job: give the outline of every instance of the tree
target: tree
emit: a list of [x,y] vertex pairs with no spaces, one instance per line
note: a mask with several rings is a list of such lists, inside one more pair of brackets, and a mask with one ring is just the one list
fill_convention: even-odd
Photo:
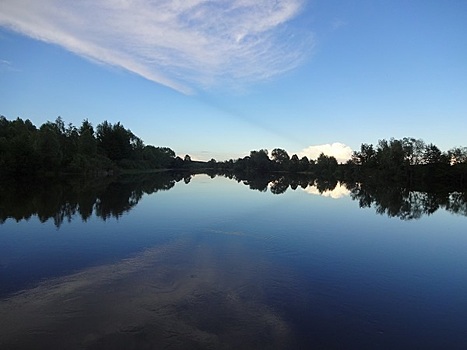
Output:
[[317,160],[315,167],[319,175],[327,177],[332,177],[335,173],[338,167],[338,163],[335,157],[331,156],[328,156],[323,153],[321,153]]
[[449,161],[449,157],[441,152],[439,148],[435,145],[431,143],[427,145],[426,146],[423,155],[423,160],[425,164],[447,164]]
[[298,172],[300,169],[300,161],[297,155],[295,154],[293,154],[290,160],[290,165],[289,170],[292,172]]
[[276,166],[282,170],[287,169],[290,158],[288,154],[285,150],[279,148],[275,148],[271,153],[272,159],[275,162]]
[[46,170],[58,171],[61,165],[63,154],[61,150],[60,141],[59,139],[60,135],[57,135],[57,129],[52,126],[52,125],[48,123],[42,125],[39,131],[35,146],[43,169]]
[[83,121],[81,126],[79,130],[78,147],[78,152],[88,157],[95,157],[97,150],[97,142],[94,135],[94,131],[93,127],[87,119]]
[[406,137],[402,139],[402,145],[404,152],[405,161],[410,165],[418,165],[423,163],[423,157],[424,151],[426,146],[424,141],[420,139],[410,138]]
[[266,172],[270,170],[270,165],[271,161],[268,156],[268,152],[266,149],[262,149],[258,151],[251,151],[247,163],[248,170],[257,172],[262,173]]
[[450,164],[454,165],[459,164],[467,164],[467,147],[454,147],[448,151],[448,156],[450,163]]
[[124,128],[119,122],[114,125],[106,121],[105,121],[97,126],[97,140],[98,146],[107,157],[113,161],[119,161],[126,158],[130,158],[133,150],[132,142],[135,140],[135,135],[131,131]]
[[33,124],[29,120],[23,121],[20,117],[13,121],[8,121],[3,115],[0,119],[0,174],[26,175],[37,170],[38,162],[37,155],[35,154],[34,143],[35,134],[37,130]]
[[145,146],[142,152],[143,160],[148,163],[148,167],[155,168],[170,168],[172,165],[175,158],[175,152],[167,147],[156,147],[149,145],[150,146]]
[[374,168],[376,165],[376,152],[374,149],[372,144],[367,144],[363,143],[360,148],[360,151],[354,151],[351,160],[354,164],[364,166],[362,167],[370,168]]
[[305,171],[309,170],[310,164],[309,159],[305,156],[304,156],[300,159],[299,170],[300,171]]
[[172,163],[172,165],[171,167],[175,169],[179,169],[183,168],[184,163],[183,159],[178,156],[176,157],[175,157]]

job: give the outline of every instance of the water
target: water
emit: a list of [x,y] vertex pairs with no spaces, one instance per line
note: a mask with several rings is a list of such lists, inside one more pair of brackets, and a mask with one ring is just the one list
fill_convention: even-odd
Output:
[[44,186],[25,200],[13,198],[22,210],[1,203],[0,253],[0,348],[125,349],[129,348],[218,349],[392,349],[437,348],[463,349],[467,347],[467,253],[467,216],[453,214],[445,198],[435,211],[428,208],[415,220],[401,220],[375,204],[362,209],[343,186],[320,194],[316,187],[294,186],[281,194],[257,191],[228,178],[197,175],[191,178],[161,179],[148,181],[95,184],[91,190],[83,183],[62,187],[55,184]]

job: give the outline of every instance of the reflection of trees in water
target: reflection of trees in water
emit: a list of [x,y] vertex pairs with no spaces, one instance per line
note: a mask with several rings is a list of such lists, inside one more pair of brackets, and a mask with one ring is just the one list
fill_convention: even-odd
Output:
[[286,178],[285,176],[281,176],[280,178],[276,180],[271,183],[270,191],[274,194],[280,194],[285,193],[288,188],[290,184],[290,179]]
[[305,175],[297,175],[293,176],[282,176],[275,180],[270,183],[270,189],[273,194],[281,194],[286,192],[289,187],[293,190],[295,190],[299,187],[303,189],[310,187],[316,187],[319,193],[322,194],[325,192],[334,190],[339,182],[335,179],[325,179],[312,177]]
[[[411,190],[393,183],[390,185],[381,183],[377,184],[369,183],[345,183],[346,188],[350,191],[352,199],[358,201],[361,208],[374,206],[378,214],[385,214],[391,217],[398,217],[404,220],[418,219],[424,215],[430,215],[441,208],[456,214],[467,216],[467,193],[451,189],[439,190],[431,192]],[[228,177],[249,186],[250,189],[265,192],[269,189],[272,194],[283,194],[290,188],[295,191],[299,186],[304,189],[308,187],[315,187],[320,195],[334,190],[340,181],[333,177],[326,178],[313,176],[306,174],[266,173],[259,176],[251,176],[236,173],[225,175]]]
[[442,208],[452,213],[467,216],[467,193],[463,192],[456,192],[440,191],[432,192],[412,191],[406,188],[395,186],[383,186],[371,185],[363,183],[345,184],[351,192],[351,198],[359,202],[359,206],[362,208],[374,206],[378,214],[385,214],[391,217],[398,217],[404,220],[418,219],[425,215],[430,215]]
[[467,216],[467,192],[455,192],[450,194],[449,201],[446,207],[447,210],[455,214],[457,214]]
[[131,184],[125,183],[123,184],[118,182],[109,184],[105,191],[96,199],[95,206],[95,215],[105,220],[112,217],[119,218],[123,213],[128,212],[138,203],[144,193],[140,188],[136,188]]
[[338,183],[338,181],[334,178],[322,179],[308,174],[286,173],[265,173],[254,176],[247,174],[238,173],[225,175],[225,176],[231,179],[235,179],[237,182],[241,182],[253,190],[257,190],[261,192],[265,192],[269,189],[272,194],[283,194],[289,189],[296,190],[299,186],[303,189],[315,186],[321,194],[322,193],[334,190]]
[[44,180],[18,183],[12,180],[0,186],[0,224],[11,218],[17,221],[26,220],[33,216],[37,216],[42,223],[52,219],[58,228],[65,221],[69,222],[78,215],[86,222],[93,214],[105,220],[112,217],[119,218],[123,213],[128,212],[138,204],[144,194],[149,194],[172,188],[176,183],[184,178],[183,174],[168,173],[163,173],[129,176],[125,176],[117,179],[113,178],[100,178],[89,180],[78,179]]
[[[78,216],[86,222],[93,214],[102,219],[118,218],[135,207],[144,195],[170,189],[178,182],[190,183],[191,175],[186,173],[161,172],[153,174],[142,174],[117,178],[101,178],[90,180],[71,179],[31,181],[26,183],[10,180],[0,185],[0,225],[9,218],[19,221],[28,219],[36,215],[42,223],[52,219],[57,228],[65,221],[69,222]],[[345,183],[352,199],[358,201],[361,208],[375,207],[377,213],[400,218],[404,220],[418,219],[424,215],[429,215],[441,208],[456,214],[467,216],[467,193],[450,189],[433,192],[413,191],[401,186],[369,183]],[[334,178],[318,178],[305,174],[266,173],[259,176],[247,176],[239,174],[227,174],[226,176],[246,185],[251,189],[263,192],[269,191],[274,194],[283,194],[290,188],[294,190],[299,189],[316,188],[319,195],[334,190],[339,182]]]

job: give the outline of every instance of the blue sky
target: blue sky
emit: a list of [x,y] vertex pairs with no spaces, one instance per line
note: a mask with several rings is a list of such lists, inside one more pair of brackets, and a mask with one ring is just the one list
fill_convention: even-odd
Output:
[[254,149],[279,147],[314,159],[320,151],[346,158],[351,149],[358,149],[361,143],[377,143],[379,139],[410,137],[421,138],[445,150],[457,146],[467,146],[467,1],[385,1],[217,0],[154,1],[132,0],[71,1],[55,0],[3,0],[0,4],[0,113],[10,119],[18,117],[28,118],[37,126],[58,116],[78,127],[86,117],[95,126],[105,120],[114,123],[119,121],[148,144],[171,147],[179,155],[189,154],[196,159],[226,159],[244,156]]

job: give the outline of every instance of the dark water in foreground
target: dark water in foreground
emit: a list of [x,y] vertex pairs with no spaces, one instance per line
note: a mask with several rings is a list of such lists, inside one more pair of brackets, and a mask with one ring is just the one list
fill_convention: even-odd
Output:
[[[189,181],[165,184],[156,190],[135,190],[125,184],[112,184],[105,191],[98,188],[86,191],[62,205],[59,213],[43,212],[32,215],[15,214],[13,209],[0,206],[2,212],[12,212],[0,227],[0,349],[153,349],[448,349],[466,349],[467,343],[467,217],[444,210],[437,210],[416,220],[407,220],[376,214],[374,208],[361,209],[343,186],[321,194],[313,187],[290,189],[279,195],[252,190],[229,179],[197,175]],[[41,208],[42,196],[27,202]],[[52,190],[46,201],[53,201],[57,194]],[[108,207],[106,197],[118,203]]]

